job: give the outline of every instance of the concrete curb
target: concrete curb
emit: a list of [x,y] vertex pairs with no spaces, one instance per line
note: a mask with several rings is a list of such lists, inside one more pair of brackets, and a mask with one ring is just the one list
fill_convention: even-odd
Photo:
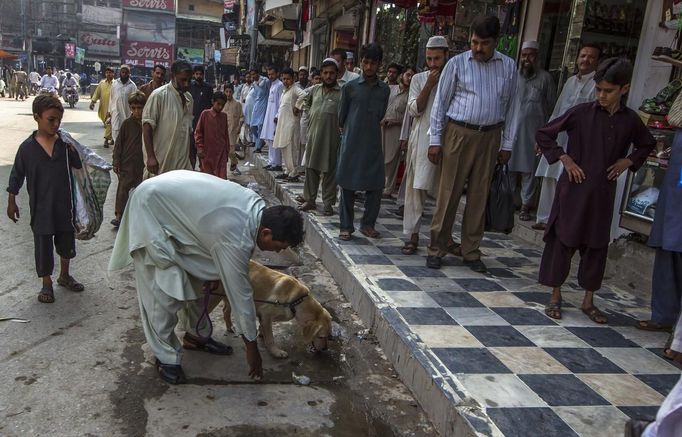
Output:
[[[483,435],[492,436],[501,435],[485,412],[485,408],[468,396],[464,388],[429,349],[420,344],[396,309],[385,300],[377,288],[362,271],[353,265],[333,240],[325,233],[321,224],[311,215],[305,214],[305,241],[317,257],[321,260],[361,319],[375,334],[384,352],[402,380],[412,392],[441,435],[458,437]],[[263,158],[253,157],[251,161],[258,165],[251,170],[257,181],[270,189],[284,205],[298,206],[294,199],[294,195],[281,184],[277,183],[273,175],[261,167]]]

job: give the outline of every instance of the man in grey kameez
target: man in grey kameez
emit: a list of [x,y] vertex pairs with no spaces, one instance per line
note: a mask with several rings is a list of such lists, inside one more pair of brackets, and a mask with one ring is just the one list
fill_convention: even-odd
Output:
[[[180,170],[165,173],[145,181],[136,188],[124,213],[109,265],[109,270],[117,270],[134,263],[141,319],[146,339],[156,358],[156,366],[162,379],[172,384],[187,382],[181,367],[181,348],[199,350],[215,354],[231,354],[231,348],[201,334],[207,332],[205,322],[198,299],[203,296],[202,289],[215,290],[221,280],[232,309],[235,332],[241,334],[246,347],[250,376],[261,378],[262,366],[257,347],[256,314],[249,277],[249,262],[256,245],[262,250],[279,251],[300,243],[304,234],[301,215],[291,207],[277,206],[266,208],[265,202],[258,194],[237,184],[199,172]],[[186,332],[181,344],[174,332],[180,309],[189,319],[186,324],[192,332]]]
[[382,147],[380,123],[384,117],[388,103],[390,90],[387,84],[379,80],[376,74],[383,56],[383,51],[379,45],[372,43],[362,48],[361,59],[363,67],[363,75],[343,85],[341,89],[341,100],[339,106],[339,123],[343,131],[341,146],[339,153],[336,176],[338,185],[342,188],[340,207],[340,230],[339,239],[350,240],[354,229],[354,207],[356,191],[365,191],[365,208],[361,223],[360,232],[371,238],[379,238],[379,234],[375,229],[375,224],[378,217],[384,183],[384,157]]
[[537,67],[538,42],[534,41],[525,41],[522,46],[517,84],[517,91],[513,100],[514,115],[513,119],[516,125],[516,134],[513,142],[511,158],[509,162],[509,170],[520,175],[522,181],[521,186],[521,195],[522,205],[519,219],[525,221],[530,220],[531,201],[535,190],[535,172],[538,159],[535,150],[535,135],[538,129],[546,124],[554,104],[556,96],[554,83],[549,73]]
[[322,195],[324,206],[324,215],[329,216],[333,214],[333,206],[336,202],[336,171],[338,150],[340,141],[339,130],[338,108],[341,94],[340,86],[336,80],[338,65],[333,58],[327,58],[322,62],[321,71],[323,83],[312,86],[305,95],[300,97],[297,106],[310,116],[307,131],[308,138],[306,144],[305,163],[306,171],[303,197],[305,201],[299,209],[303,211],[316,210],[316,201],[320,179],[322,179]]

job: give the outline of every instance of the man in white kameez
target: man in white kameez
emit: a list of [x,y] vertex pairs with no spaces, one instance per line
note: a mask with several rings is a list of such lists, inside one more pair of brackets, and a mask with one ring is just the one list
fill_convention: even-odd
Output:
[[[278,205],[267,209],[263,199],[256,193],[239,185],[204,173],[182,170],[163,174],[145,181],[137,187],[130,198],[121,222],[109,266],[109,270],[117,270],[134,263],[141,319],[146,339],[156,358],[156,366],[162,379],[172,384],[185,383],[186,379],[181,366],[182,348],[223,355],[231,354],[232,348],[202,335],[208,328],[202,322],[209,316],[202,313],[202,290],[216,290],[221,281],[231,306],[235,332],[241,335],[245,344],[250,377],[262,378],[261,358],[257,346],[256,314],[249,277],[249,261],[256,246],[265,251],[278,251],[298,245],[303,239],[303,221],[296,209]],[[180,309],[188,317],[187,324],[191,332],[186,332],[181,344],[174,331]]]
[[282,157],[281,150],[273,147],[273,143],[277,126],[276,120],[284,85],[278,77],[279,72],[276,66],[270,66],[267,70],[267,74],[270,84],[267,106],[260,138],[265,141],[268,147],[268,164],[265,168],[271,171],[282,171]]
[[550,74],[537,66],[538,45],[537,41],[526,41],[522,45],[517,82],[517,88],[513,100],[515,129],[516,133],[512,145],[512,154],[508,166],[514,177],[521,177],[521,207],[519,219],[523,221],[531,220],[530,212],[536,185],[535,174],[538,159],[535,150],[535,137],[537,130],[546,124],[556,98],[556,87]]
[[112,129],[112,137],[115,142],[122,124],[130,115],[130,110],[128,102],[128,97],[133,93],[137,91],[137,87],[134,82],[130,79],[130,67],[127,65],[122,65],[120,68],[119,78],[114,81],[111,88],[109,101],[108,116]]
[[294,73],[292,69],[287,68],[282,71],[281,78],[284,87],[276,120],[277,127],[272,147],[281,151],[286,169],[287,171],[275,177],[278,179],[283,179],[292,182],[298,182],[298,170],[300,142],[300,112],[295,106],[298,100],[298,98],[306,93],[299,87],[294,85]]
[[421,221],[427,193],[433,189],[436,177],[437,166],[428,159],[428,153],[430,138],[429,132],[431,111],[437,87],[441,72],[447,60],[448,46],[447,40],[441,36],[434,36],[429,39],[426,46],[426,62],[428,70],[424,71],[413,76],[411,81],[408,99],[407,112],[412,117],[411,128],[406,159],[405,185],[405,199],[403,217],[403,233],[410,238],[402,249],[402,253],[408,255],[414,254],[418,246]]
[[144,179],[173,170],[193,169],[190,158],[190,136],[192,135],[193,99],[189,91],[189,85],[192,74],[192,67],[187,61],[175,61],[171,68],[171,81],[157,89],[151,94],[144,108],[142,117],[143,131],[143,151],[145,166]]
[[[578,73],[568,79],[561,92],[549,121],[562,116],[567,110],[576,105],[595,100],[595,83],[593,79],[595,71],[598,65],[601,52],[597,46],[584,45],[580,51],[577,59]],[[557,182],[563,171],[563,164],[559,161],[549,166],[547,161],[542,155],[535,176],[542,177],[542,181],[536,221],[532,229],[544,230],[550,214],[555,194]],[[568,138],[566,132],[561,132],[557,140],[558,144],[566,149]]]

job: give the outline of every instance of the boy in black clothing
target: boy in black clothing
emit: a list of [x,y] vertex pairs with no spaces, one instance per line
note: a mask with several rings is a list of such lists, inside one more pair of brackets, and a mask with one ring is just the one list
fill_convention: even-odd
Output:
[[70,145],[62,141],[57,132],[61,122],[64,110],[58,98],[39,94],[32,103],[33,115],[39,128],[19,146],[9,178],[7,216],[16,223],[20,216],[16,198],[23,183],[26,178],[31,216],[30,223],[34,236],[36,272],[42,279],[42,287],[37,299],[43,303],[51,303],[55,301],[51,276],[54,268],[53,244],[60,256],[61,271],[57,280],[58,284],[76,292],[82,291],[84,287],[69,274],[69,263],[71,258],[75,257],[75,239],[73,223],[74,206],[71,195],[71,168],[81,168],[82,164],[77,151]]

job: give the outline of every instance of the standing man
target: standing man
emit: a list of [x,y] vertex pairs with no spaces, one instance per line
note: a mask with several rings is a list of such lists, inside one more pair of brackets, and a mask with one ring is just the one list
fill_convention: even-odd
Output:
[[27,89],[28,75],[21,66],[19,69],[14,72],[14,80],[16,88],[15,101],[20,97],[22,102],[24,100],[28,97],[28,87]]
[[144,108],[142,121],[143,125],[144,156],[146,168],[144,174],[144,179],[173,170],[186,169],[194,169],[189,157],[190,145],[190,137],[193,132],[192,124],[193,104],[192,96],[189,92],[189,85],[192,74],[192,67],[187,61],[175,61],[171,68],[171,82],[163,86],[151,95]]
[[513,101],[515,130],[516,134],[512,146],[512,154],[509,164],[509,171],[521,176],[521,196],[522,204],[519,216],[520,221],[530,221],[531,203],[535,189],[535,173],[537,162],[535,147],[535,135],[538,129],[545,125],[556,99],[555,86],[549,73],[537,67],[538,42],[534,41],[523,42],[520,59],[520,66],[517,81],[517,89]]
[[95,105],[99,100],[98,116],[102,122],[105,128],[104,135],[104,147],[106,148],[114,144],[112,137],[111,123],[107,121],[107,116],[112,85],[113,84],[114,72],[111,67],[105,67],[105,79],[101,80],[95,90],[89,106],[90,110],[94,110]]
[[130,78],[130,67],[127,65],[121,65],[118,79],[114,81],[111,88],[108,109],[108,115],[112,128],[112,138],[115,141],[123,121],[130,116],[130,110],[128,102],[128,97],[137,90],[137,87]]
[[396,63],[391,63],[387,68],[386,83],[390,86],[398,86],[399,82],[398,80],[402,72],[403,68],[402,66]]
[[226,97],[226,103],[224,106],[223,110],[227,115],[228,131],[230,150],[229,158],[230,160],[230,171],[235,175],[240,175],[241,173],[238,168],[238,160],[236,152],[236,148],[239,142],[239,136],[244,117],[241,103],[234,98],[232,85],[228,83],[225,86],[224,93]]
[[[595,83],[593,79],[601,54],[601,49],[594,45],[585,45],[580,50],[577,61],[578,73],[568,79],[562,90],[549,121],[562,116],[568,109],[579,104],[595,100]],[[547,161],[542,155],[535,176],[542,178],[541,188],[536,220],[536,224],[532,226],[533,229],[544,230],[548,221],[554,199],[557,182],[563,171],[563,165],[560,160],[551,165]],[[563,131],[556,140],[562,148],[566,149],[568,136]]]
[[[197,123],[202,112],[212,107],[213,88],[203,80],[205,71],[203,65],[195,65],[193,68],[193,79],[191,82],[189,90],[193,100],[193,108],[192,131],[196,128]],[[191,168],[194,169],[196,165],[197,152],[193,134],[190,137],[190,158]]]
[[309,79],[309,75],[308,68],[305,66],[301,66],[298,68],[297,79],[295,86],[296,86],[302,90],[304,90],[310,86]]
[[277,127],[272,145],[273,148],[278,149],[283,156],[284,163],[286,167],[286,172],[275,177],[278,179],[284,179],[290,182],[298,182],[298,176],[297,172],[300,161],[298,154],[300,146],[300,112],[295,106],[298,100],[305,93],[302,89],[294,85],[294,70],[287,68],[282,71],[281,76],[284,90],[280,100],[280,104],[278,112],[276,116]]
[[411,131],[409,135],[404,185],[405,189],[405,197],[403,219],[403,233],[410,238],[403,248],[402,253],[406,255],[414,254],[419,244],[420,223],[427,194],[434,187],[437,166],[428,160],[430,116],[440,75],[446,61],[449,48],[447,41],[444,36],[434,36],[429,39],[426,45],[426,60],[427,70],[413,76],[410,87],[407,110],[409,114],[413,118]]
[[251,121],[255,99],[254,89],[251,74],[247,72],[245,76],[246,80],[240,98],[240,102],[242,106],[243,118],[243,123],[241,137],[244,146],[253,146],[254,144],[251,132]]
[[385,176],[385,184],[383,192],[383,196],[390,199],[395,190],[399,164],[401,160],[401,145],[400,136],[407,105],[410,83],[415,71],[411,68],[406,68],[400,79],[400,85],[389,85],[391,92],[388,105],[385,116],[381,123],[382,129],[382,137],[384,154]]
[[251,127],[252,139],[255,144],[255,148],[254,153],[260,153],[263,146],[263,141],[261,137],[265,116],[268,105],[268,99],[271,82],[267,76],[264,77],[259,74],[258,70],[252,69],[250,73],[252,78],[254,104],[251,119]]
[[516,69],[514,61],[496,50],[500,29],[499,18],[492,16],[476,17],[471,24],[471,50],[458,55],[448,61],[440,77],[431,115],[429,159],[438,166],[441,174],[437,195],[437,201],[431,225],[431,242],[426,264],[428,268],[440,269],[443,258],[451,250],[448,246],[464,186],[468,182],[467,197],[461,233],[461,245],[458,252],[464,259],[464,263],[476,272],[482,273],[488,270],[480,258],[481,254],[479,247],[483,235],[485,210],[495,162],[506,163],[510,159],[512,134],[511,129],[511,103],[516,87]]
[[[297,245],[303,240],[303,219],[294,208],[279,205],[267,208],[262,198],[251,190],[213,176],[197,172],[175,171],[144,181],[133,193],[126,208],[109,264],[109,270],[117,270],[134,263],[141,321],[147,342],[156,358],[156,367],[162,379],[171,384],[181,384],[187,381],[181,366],[182,348],[222,355],[232,354],[231,347],[201,335],[209,330],[200,305],[201,289],[216,290],[221,282],[233,310],[236,332],[244,340],[250,377],[262,379],[262,364],[257,344],[257,322],[253,292],[249,279],[249,261],[257,245],[260,250],[277,252]],[[178,319],[177,312],[184,308],[193,332],[186,332],[181,343],[174,332]],[[187,77],[182,80],[188,85],[192,67],[188,63]]]
[[337,79],[341,86],[361,76],[345,68],[345,63],[347,59],[347,53],[344,49],[336,48],[331,53],[331,57],[336,60],[339,66],[339,71],[337,75]]
[[156,64],[153,69],[151,81],[139,87],[139,90],[143,92],[148,99],[154,90],[163,86],[166,82],[165,78],[166,72],[166,67],[160,64]]
[[273,147],[273,142],[277,125],[277,114],[279,110],[280,102],[284,86],[282,82],[278,77],[280,72],[276,66],[272,65],[267,68],[267,75],[270,83],[266,111],[264,117],[262,130],[259,138],[267,143],[268,149],[268,165],[265,166],[265,169],[273,171],[282,171],[282,161],[281,150]]
[[345,65],[346,70],[355,73],[359,75],[362,73],[361,69],[355,65],[354,53],[350,51],[348,51],[347,53],[346,51],[347,59]]
[[336,184],[336,172],[338,149],[340,144],[338,110],[341,94],[340,86],[337,81],[338,63],[332,58],[327,58],[322,63],[321,69],[322,83],[309,88],[306,94],[300,98],[298,104],[308,116],[309,123],[307,132],[308,136],[305,155],[305,180],[303,197],[304,202],[299,209],[303,211],[315,210],[319,184],[322,179],[322,196],[324,207],[323,214],[327,216],[334,215],[333,206],[336,202],[337,189]]
[[339,154],[336,176],[338,185],[342,188],[340,212],[340,231],[339,238],[346,241],[351,239],[354,231],[354,208],[356,191],[365,191],[365,208],[359,231],[369,238],[379,238],[380,234],[375,227],[380,208],[382,191],[385,183],[384,176],[383,153],[381,139],[381,121],[386,113],[390,92],[388,85],[378,79],[377,72],[383,57],[383,49],[377,44],[373,43],[362,47],[361,54],[363,75],[357,79],[342,85],[341,98],[339,106],[339,124],[343,132],[341,147]]

